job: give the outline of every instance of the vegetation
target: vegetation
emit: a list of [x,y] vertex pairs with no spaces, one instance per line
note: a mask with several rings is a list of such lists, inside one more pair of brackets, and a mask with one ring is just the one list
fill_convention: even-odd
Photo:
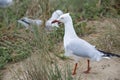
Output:
[[[100,41],[102,40],[101,44],[98,44],[98,48],[99,47],[105,50],[110,51],[113,46],[115,50],[115,52],[119,51],[120,43],[119,35],[120,30],[119,21],[120,14],[120,7],[119,0],[111,0],[113,1],[107,0],[43,0],[20,0],[16,0],[14,4],[10,8],[4,9],[0,9],[0,14],[1,12],[0,19],[0,69],[3,69],[7,63],[20,61],[29,57],[32,55],[36,55],[35,59],[29,59],[29,63],[24,63],[29,65],[27,67],[25,64],[25,68],[27,71],[27,80],[31,79],[32,80],[73,80],[70,70],[69,65],[64,65],[65,67],[62,71],[61,69],[57,63],[57,61],[58,57],[62,59],[67,59],[64,57],[59,55],[63,54],[63,50],[61,50],[58,46],[62,41],[64,30],[63,28],[58,29],[49,33],[47,33],[44,29],[44,23],[43,26],[38,30],[35,25],[34,28],[34,32],[26,31],[24,29],[21,25],[17,23],[17,20],[24,16],[26,16],[34,18],[39,18],[45,21],[49,18],[54,10],[59,9],[63,10],[65,12],[70,12],[73,18],[74,22],[78,24],[74,25],[78,35],[83,36],[88,35],[92,33],[95,33],[95,28],[93,27],[86,27],[87,25],[87,21],[90,20],[97,20],[101,18],[115,18],[115,20],[119,20],[116,23],[113,19],[113,21],[118,27],[112,31],[109,28],[108,30],[104,37],[100,39]],[[14,78],[20,78],[19,75],[18,73],[17,75],[15,71],[12,71],[18,76]],[[102,45],[109,44],[107,43],[111,43],[111,44],[105,47]],[[110,27],[107,25],[106,25],[106,26]],[[82,21],[84,22],[79,22]],[[1,72],[0,75],[1,77]]]

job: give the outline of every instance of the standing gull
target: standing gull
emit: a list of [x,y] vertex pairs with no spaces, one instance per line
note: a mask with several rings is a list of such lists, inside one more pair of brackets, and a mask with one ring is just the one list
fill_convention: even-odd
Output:
[[50,19],[46,21],[45,25],[47,30],[51,30],[55,27],[59,27],[58,23],[52,23],[54,24],[51,23],[52,21],[57,19],[59,16],[63,14],[64,13],[60,10],[57,10],[53,12],[51,18],[48,18]]
[[52,21],[52,23],[60,22],[64,23],[65,28],[64,41],[65,56],[71,57],[72,56],[75,61],[76,61],[74,69],[72,74],[75,75],[76,73],[76,71],[78,63],[80,57],[88,58],[87,63],[88,63],[87,70],[83,72],[85,73],[89,73],[91,69],[90,65],[90,61],[89,59],[97,61],[99,61],[103,58],[108,58],[109,60],[109,57],[113,56],[120,57],[120,55],[115,54],[106,52],[99,50],[96,49],[95,46],[94,46],[90,44],[84,40],[78,37],[75,31],[73,26],[73,22],[71,16],[70,17],[69,13],[67,13],[62,15],[56,20]]
[[13,4],[13,0],[0,0],[0,8],[4,8],[8,7]]

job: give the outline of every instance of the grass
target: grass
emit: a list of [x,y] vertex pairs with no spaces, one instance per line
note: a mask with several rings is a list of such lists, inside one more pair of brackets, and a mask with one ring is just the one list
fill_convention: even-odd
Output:
[[[61,9],[65,12],[70,12],[72,16],[74,23],[76,23],[75,28],[77,32],[78,35],[82,36],[86,36],[91,34],[95,32],[95,30],[94,26],[87,27],[87,20],[93,20],[97,19],[101,17],[101,13],[103,18],[104,15],[115,17],[113,15],[114,13],[116,17],[120,15],[116,15],[116,11],[111,14],[107,14],[110,12],[103,11],[107,6],[100,4],[103,6],[99,9],[97,9],[96,6],[97,3],[96,0],[92,0],[92,2],[84,2],[87,0],[80,0],[80,1],[76,0],[72,1],[62,0],[53,1],[49,0],[22,0],[20,1],[15,1],[15,4],[9,8],[5,9],[0,9],[0,13],[2,13],[2,15],[0,15],[0,69],[4,68],[4,66],[10,62],[16,62],[21,61],[27,58],[29,60],[22,64],[24,64],[25,73],[24,72],[23,73],[24,78],[27,78],[27,80],[76,80],[71,76],[71,72],[70,65],[68,64],[61,68],[58,61],[57,62],[58,56],[60,60],[66,60],[66,57],[63,56],[64,51],[63,50],[60,46],[61,46],[60,43],[62,43],[64,32],[64,28],[60,28],[56,30],[49,33],[48,33],[44,30],[44,26],[45,22],[50,16],[53,11],[57,9]],[[119,42],[119,30],[120,32],[119,25],[119,20],[117,21],[113,21],[113,23],[117,26],[114,30],[110,28],[104,35],[100,40],[102,44],[98,44],[100,48],[109,51],[114,48],[114,51],[119,51],[120,44],[118,44]],[[21,25],[17,24],[17,20],[24,16],[27,16],[33,18],[38,18],[43,19],[44,23],[39,29],[35,26],[33,26],[33,32],[27,31],[24,30]],[[12,71],[14,74],[15,79],[21,79],[19,75],[19,74],[20,73],[13,70]],[[110,7],[110,11],[112,12],[113,8],[111,9]],[[84,20],[86,21],[81,22],[79,21]],[[76,3],[81,3],[81,5],[80,5]],[[36,57],[31,57],[31,56],[35,56]],[[24,76],[24,74],[26,74],[26,76]],[[72,3],[71,4],[71,5],[68,4]],[[63,4],[63,6],[60,5]],[[107,25],[106,25],[106,26],[110,27]],[[55,3],[57,4],[52,4]],[[72,6],[75,5],[74,7]],[[77,7],[79,6],[80,8]],[[106,45],[108,46],[103,46]],[[1,77],[1,72],[0,75]]]
[[[27,41],[26,43],[25,40],[19,36],[19,37],[15,34],[17,33],[10,33],[8,34],[6,33],[3,35],[2,36],[0,39],[1,40],[0,45],[1,45],[0,49],[1,57],[4,57],[5,59],[5,63],[12,62],[10,61],[15,62],[21,60],[29,56],[27,55],[30,55],[30,51],[32,51],[28,48],[30,48],[28,44],[27,45]],[[0,68],[2,68],[1,66]]]

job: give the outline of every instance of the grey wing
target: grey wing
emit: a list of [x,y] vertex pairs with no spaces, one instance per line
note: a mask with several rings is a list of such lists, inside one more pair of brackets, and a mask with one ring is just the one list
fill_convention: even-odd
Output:
[[81,57],[90,57],[94,55],[93,53],[95,49],[96,51],[95,47],[86,42],[82,41],[74,41],[73,43],[73,41],[69,43],[66,47],[66,49],[70,51],[74,54]]

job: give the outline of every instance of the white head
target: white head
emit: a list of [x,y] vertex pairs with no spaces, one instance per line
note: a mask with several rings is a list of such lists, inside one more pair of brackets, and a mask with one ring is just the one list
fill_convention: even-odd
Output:
[[66,13],[62,15],[57,19],[51,22],[53,23],[60,22],[64,23],[71,22],[72,21],[71,17],[69,13]]
[[61,15],[64,13],[60,10],[55,10],[57,11],[54,11],[51,18],[52,20],[56,19]]
[[52,30],[52,28],[57,27],[59,27],[59,24],[57,23],[52,23],[54,24],[50,23],[54,20],[55,20],[60,17],[61,14],[62,16],[63,12],[61,10],[57,10],[53,12],[51,18],[48,18],[50,19],[46,21],[45,25],[47,30]]

